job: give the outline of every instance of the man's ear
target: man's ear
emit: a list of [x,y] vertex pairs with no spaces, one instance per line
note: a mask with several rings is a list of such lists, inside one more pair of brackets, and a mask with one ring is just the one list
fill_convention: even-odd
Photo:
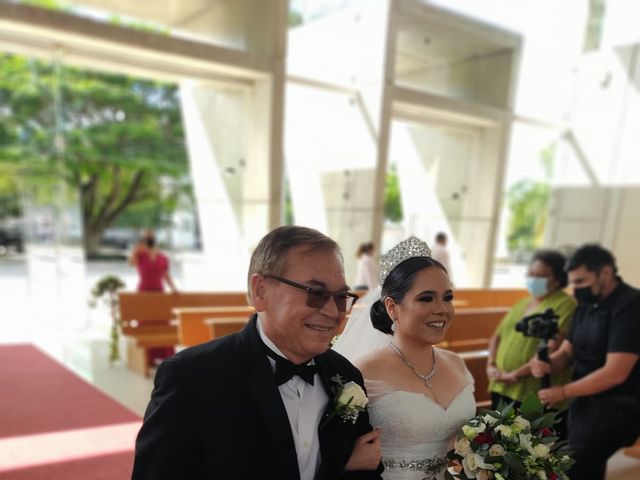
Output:
[[604,265],[602,268],[602,272],[603,272],[606,279],[610,281],[614,279],[615,275],[613,267],[610,265]]
[[266,279],[262,275],[258,273],[254,273],[250,279],[250,284],[252,301],[253,305],[257,312],[261,312],[265,310],[266,304],[266,284],[265,286]]

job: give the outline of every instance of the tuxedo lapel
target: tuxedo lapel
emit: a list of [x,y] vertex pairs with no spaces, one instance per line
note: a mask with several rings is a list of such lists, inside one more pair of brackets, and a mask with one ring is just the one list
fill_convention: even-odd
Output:
[[275,381],[273,371],[264,350],[263,345],[256,328],[256,318],[255,315],[242,333],[247,345],[249,363],[251,370],[248,381],[249,387],[274,442],[275,449],[279,451],[281,455],[288,474],[287,478],[299,479],[299,471],[295,446],[287,413]]
[[330,379],[337,373],[329,360],[325,354],[315,357],[315,361],[318,366],[318,371],[322,384],[329,399],[323,415],[323,421],[331,412],[334,406],[334,397],[335,395],[333,389],[337,386]]
[[335,469],[335,464],[340,462],[339,457],[336,453],[340,449],[341,437],[341,432],[339,428],[340,422],[337,418],[333,418],[327,421],[332,412],[335,407],[335,392],[332,390],[338,386],[330,379],[338,373],[327,355],[324,354],[314,358],[319,367],[319,375],[328,397],[328,402],[322,417],[318,431],[318,435],[320,447],[321,466],[315,479],[330,478]]

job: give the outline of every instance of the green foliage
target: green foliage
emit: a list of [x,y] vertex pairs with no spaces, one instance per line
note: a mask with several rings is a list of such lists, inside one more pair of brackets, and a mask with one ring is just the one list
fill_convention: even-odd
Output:
[[395,165],[392,165],[386,175],[385,184],[384,207],[384,211],[385,219],[395,223],[402,221],[403,217],[403,213],[401,201],[401,194],[398,176]]
[[[186,183],[166,180],[188,178],[187,159],[177,86],[172,84],[56,65],[15,55],[0,55],[0,140],[0,172],[11,170],[20,174],[27,183],[42,182],[42,173],[62,179],[80,192],[85,243],[88,253],[94,252],[101,233],[119,219],[127,209],[147,204],[169,214],[175,206],[177,197],[190,189]],[[167,185],[180,185],[168,190]]]
[[22,213],[20,202],[19,189],[18,183],[16,179],[14,171],[11,169],[4,170],[0,167],[0,219],[8,217],[20,217]]
[[518,182],[511,187],[507,193],[507,199],[511,215],[508,233],[508,246],[511,251],[520,250],[534,251],[542,242],[547,216],[547,207],[550,191],[549,184],[524,179]]
[[288,26],[291,28],[296,27],[304,23],[304,21],[301,13],[295,10],[291,9],[290,9],[288,13]]
[[67,9],[66,2],[62,2],[57,0],[22,0],[18,3],[26,4],[27,5],[50,9],[55,10],[63,10]]
[[121,289],[125,287],[125,283],[118,277],[111,275],[107,275],[109,276],[102,277],[96,284],[92,290],[92,296],[97,299],[102,297],[106,295],[108,297],[116,292]]
[[294,225],[295,221],[293,206],[293,202],[291,196],[291,191],[289,182],[287,177],[284,182],[284,225]]
[[98,281],[92,290],[92,300],[89,304],[94,308],[97,300],[102,299],[109,309],[112,321],[110,332],[110,337],[109,362],[114,363],[120,359],[119,345],[119,341],[121,322],[119,307],[118,291],[125,287],[125,283],[118,277],[111,275],[107,275]]
[[535,181],[528,178],[515,183],[506,193],[506,200],[511,214],[508,227],[507,240],[508,247],[511,252],[518,251],[532,251],[540,247],[543,243],[546,224],[548,216],[548,204],[551,191],[550,182],[553,172],[554,146],[550,146],[540,153],[540,163],[544,173],[545,181]]

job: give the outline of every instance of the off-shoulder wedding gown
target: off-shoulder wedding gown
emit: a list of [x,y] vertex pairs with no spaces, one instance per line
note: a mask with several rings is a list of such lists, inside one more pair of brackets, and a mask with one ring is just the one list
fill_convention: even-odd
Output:
[[475,415],[475,402],[473,394],[473,379],[467,370],[466,375],[469,383],[465,385],[446,408],[421,393],[396,390],[390,385],[381,381],[364,380],[370,400],[368,407],[371,423],[375,427],[382,427],[381,447],[385,469],[383,476],[384,480],[443,480],[446,463],[446,454],[450,448],[450,442],[458,430],[464,423]]

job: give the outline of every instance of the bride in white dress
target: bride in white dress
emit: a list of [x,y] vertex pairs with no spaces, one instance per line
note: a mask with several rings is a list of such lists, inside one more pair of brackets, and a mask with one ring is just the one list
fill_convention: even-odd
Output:
[[442,480],[447,462],[446,453],[451,447],[457,430],[476,413],[473,392],[473,380],[462,359],[454,353],[433,346],[442,340],[454,316],[452,284],[443,266],[430,257],[430,251],[426,243],[412,237],[398,245],[382,258],[380,273],[381,291],[373,291],[356,303],[345,330],[333,348],[351,360],[363,373],[369,398],[368,409],[373,427],[382,427],[381,446],[385,470],[382,477],[386,480]]

